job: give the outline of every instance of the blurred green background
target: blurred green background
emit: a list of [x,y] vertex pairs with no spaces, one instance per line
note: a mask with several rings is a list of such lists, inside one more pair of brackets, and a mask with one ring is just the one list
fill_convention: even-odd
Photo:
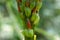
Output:
[[[38,28],[42,29],[43,30],[46,32],[46,35],[44,35],[44,31],[43,34],[40,34],[36,32],[37,35],[37,40],[60,40],[60,0],[42,0],[43,3],[42,8],[41,8],[39,13],[40,14],[40,18],[42,18],[40,19],[40,23],[39,23]],[[0,0],[0,2],[2,2],[2,3],[0,3],[0,40],[19,40],[20,37],[20,40],[23,40],[24,36],[21,36],[22,35],[22,33],[20,34],[20,36],[19,36],[19,31],[18,30],[20,29],[18,27],[15,27],[15,26],[18,26],[18,25],[20,26],[17,22],[14,15],[13,15],[13,13],[11,9],[9,10],[9,8],[5,7],[10,4],[9,4],[6,5],[6,4],[3,3],[4,0]],[[46,37],[47,35],[49,35],[49,37]],[[16,5],[13,5],[13,6],[16,6]],[[22,25],[21,23],[20,24]],[[40,31],[40,30],[37,30]],[[11,13],[9,14],[9,13]],[[52,37],[54,37],[52,38]],[[14,4],[14,3],[13,3]],[[14,26],[14,27],[13,27]],[[15,27],[15,28],[14,27]],[[17,30],[17,31],[16,31]],[[53,39],[54,38],[54,39]]]

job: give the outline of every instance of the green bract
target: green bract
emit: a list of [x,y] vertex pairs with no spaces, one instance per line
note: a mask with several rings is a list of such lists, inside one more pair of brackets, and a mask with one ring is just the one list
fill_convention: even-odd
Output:
[[39,10],[42,6],[42,2],[37,2],[36,5],[36,9]]
[[27,7],[25,7],[25,15],[28,17],[30,17],[31,13],[31,9]]
[[30,9],[32,10],[35,6],[35,2],[31,2],[30,5]]
[[34,33],[32,29],[27,29],[29,30],[25,29],[23,32],[23,34],[27,37],[33,37]]

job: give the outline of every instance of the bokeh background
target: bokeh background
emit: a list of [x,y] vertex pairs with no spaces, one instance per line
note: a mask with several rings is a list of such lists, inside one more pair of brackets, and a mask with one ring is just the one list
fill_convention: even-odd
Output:
[[[39,14],[40,14],[40,17],[41,19],[40,19],[40,22],[38,26],[41,29],[45,30],[47,32],[48,35],[52,36],[52,37],[54,37],[54,40],[60,40],[60,0],[42,0],[43,3],[42,8],[40,10]],[[6,6],[9,5],[9,4],[6,5],[6,4],[3,3],[2,4],[0,3],[0,40],[19,40],[19,38],[21,38],[21,40],[23,40],[24,37],[23,36],[21,37],[22,34],[21,33],[19,37],[16,37],[16,35],[19,35],[19,31],[18,30],[20,29],[17,26],[18,26],[18,23],[16,23],[16,19],[15,19],[15,16],[13,15],[13,12],[7,8]],[[40,36],[37,37],[37,40],[46,40],[45,38],[47,35],[45,35],[44,37],[41,36],[41,34],[37,34],[37,35],[40,35]],[[53,40],[51,37],[48,37],[47,40]],[[0,2],[3,2],[4,0],[0,0]],[[15,6],[14,4],[13,6]],[[17,30],[17,32],[15,32]],[[21,25],[23,25],[21,24]],[[50,38],[48,39],[48,38]],[[16,26],[16,27],[15,27]],[[43,35],[43,34],[42,34]]]

